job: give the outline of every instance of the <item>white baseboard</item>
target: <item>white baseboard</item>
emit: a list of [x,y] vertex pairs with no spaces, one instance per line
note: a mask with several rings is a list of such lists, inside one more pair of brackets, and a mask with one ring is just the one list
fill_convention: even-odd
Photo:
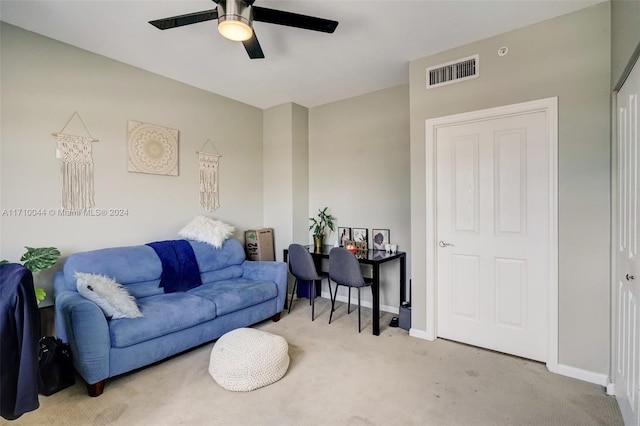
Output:
[[425,340],[434,341],[435,339],[430,336],[430,334],[423,330],[416,329],[412,327],[409,331],[409,336],[419,338]]
[[[380,310],[386,312],[395,314],[399,314],[399,306],[391,306],[380,304]],[[372,308],[372,302],[365,300],[361,300],[361,306],[369,308]],[[335,301],[339,301],[347,304],[347,296],[338,295]],[[357,307],[357,295],[351,298],[351,305]],[[328,291],[327,292],[323,291],[321,294],[321,297],[326,298],[330,300],[330,295]]]
[[[399,313],[399,306],[390,306],[381,304],[379,309],[383,312],[386,312],[398,315]],[[361,303],[362,307],[372,308],[372,303],[366,300],[362,300]],[[331,300],[329,292],[324,291],[318,296],[326,299]],[[347,297],[345,296],[338,295],[335,301],[339,301],[345,303],[347,302]],[[351,298],[351,305],[357,307],[357,296]],[[292,299],[292,294],[288,294],[288,300],[291,301]]]
[[557,369],[558,374],[596,384],[600,385],[608,389],[610,384],[609,378],[607,374],[598,373],[562,364],[558,364]]

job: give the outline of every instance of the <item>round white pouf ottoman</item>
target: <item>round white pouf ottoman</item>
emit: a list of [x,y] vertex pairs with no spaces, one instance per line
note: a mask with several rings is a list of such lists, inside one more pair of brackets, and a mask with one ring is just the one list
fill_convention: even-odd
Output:
[[281,379],[287,371],[290,360],[288,353],[288,344],[283,337],[266,332],[250,328],[239,328],[223,335],[215,343],[210,356],[209,373],[218,384],[229,391],[251,391],[271,384]]

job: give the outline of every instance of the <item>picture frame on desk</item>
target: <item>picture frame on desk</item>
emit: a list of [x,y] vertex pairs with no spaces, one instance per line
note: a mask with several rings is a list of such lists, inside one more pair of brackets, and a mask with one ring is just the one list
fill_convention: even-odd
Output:
[[345,241],[348,241],[352,239],[352,231],[350,227],[338,227],[339,243],[340,246],[344,247],[345,245]]
[[372,244],[374,250],[385,250],[385,245],[390,243],[390,229],[372,229]]
[[368,229],[366,228],[353,228],[353,240],[357,242],[364,242],[366,243],[366,247],[368,247]]

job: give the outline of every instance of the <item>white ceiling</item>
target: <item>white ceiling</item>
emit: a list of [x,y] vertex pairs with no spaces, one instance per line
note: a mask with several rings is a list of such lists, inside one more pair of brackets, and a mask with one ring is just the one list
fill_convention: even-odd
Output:
[[505,0],[497,1],[475,0],[468,1],[402,0],[257,0],[255,5],[337,20],[340,24],[332,35],[259,22],[253,24],[266,58],[250,60],[241,43],[228,41],[218,34],[215,20],[162,31],[146,23],[150,20],[216,8],[212,0],[74,0],[0,0],[0,19],[11,24],[149,71],[261,108],[266,108],[288,102],[312,107],[408,82],[409,61],[593,5],[604,0]]

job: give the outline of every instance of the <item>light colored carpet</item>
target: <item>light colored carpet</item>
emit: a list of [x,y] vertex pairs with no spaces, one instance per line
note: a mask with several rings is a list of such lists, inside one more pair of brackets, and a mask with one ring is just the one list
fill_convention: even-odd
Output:
[[340,304],[330,326],[328,322],[330,302],[320,298],[316,302],[316,320],[311,322],[311,308],[306,300],[296,300],[289,316],[285,313],[279,322],[266,321],[254,327],[285,337],[289,344],[291,363],[288,371],[280,381],[252,392],[240,393],[227,391],[217,385],[207,371],[212,342],[157,364],[108,381],[103,396],[88,398],[83,381],[50,397],[40,396],[41,407],[8,424],[15,425],[266,425],[606,425],[623,425],[615,398],[606,395],[603,387],[550,373],[542,364],[444,340],[430,342],[408,336],[408,331],[388,326],[392,314],[385,314],[381,319],[381,336],[371,336],[371,310],[363,308],[363,332],[357,333],[357,310],[346,316],[346,304]]

